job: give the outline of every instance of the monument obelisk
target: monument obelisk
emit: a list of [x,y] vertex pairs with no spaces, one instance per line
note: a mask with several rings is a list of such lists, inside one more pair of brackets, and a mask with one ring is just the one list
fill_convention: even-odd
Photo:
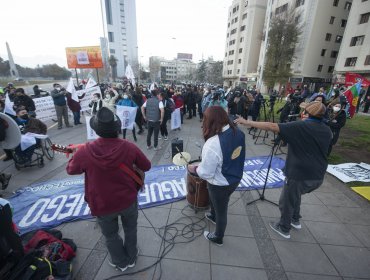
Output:
[[6,42],[6,45],[8,54],[8,58],[9,62],[10,70],[11,77],[15,79],[15,78],[19,78],[19,74],[18,72],[12,56],[8,42]]

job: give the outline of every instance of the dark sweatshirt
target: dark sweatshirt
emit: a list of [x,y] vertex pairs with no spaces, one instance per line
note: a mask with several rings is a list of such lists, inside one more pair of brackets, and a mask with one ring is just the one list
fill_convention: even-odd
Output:
[[85,198],[91,210],[92,216],[101,216],[115,213],[127,208],[135,202],[137,198],[137,190],[135,181],[118,166],[123,163],[131,169],[134,163],[140,169],[147,172],[151,167],[151,163],[136,145],[120,138],[99,138],[93,142],[87,143],[83,147],[79,148],[67,165],[67,173],[73,175],[85,173]]

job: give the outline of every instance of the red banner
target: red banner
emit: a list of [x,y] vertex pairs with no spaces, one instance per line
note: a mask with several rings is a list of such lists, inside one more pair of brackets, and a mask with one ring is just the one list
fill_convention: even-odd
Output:
[[355,84],[361,80],[362,82],[362,86],[365,87],[369,87],[370,85],[370,81],[360,75],[355,73],[351,73],[347,72],[345,76],[345,86],[351,86]]

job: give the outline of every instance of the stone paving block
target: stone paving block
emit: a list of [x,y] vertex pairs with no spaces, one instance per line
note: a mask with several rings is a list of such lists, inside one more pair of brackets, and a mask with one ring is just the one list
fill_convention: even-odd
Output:
[[[251,238],[236,237],[230,236],[225,236],[223,241],[224,243],[222,247],[220,247],[214,244],[210,244],[211,253],[211,263],[214,264],[227,265],[244,267],[255,268],[263,268],[262,260],[255,240]],[[205,239],[204,240],[206,242],[210,242]]]
[[257,201],[256,204],[257,207],[261,216],[263,217],[267,217],[280,218],[280,212],[278,206],[277,206],[265,201]]
[[286,272],[297,272],[313,274],[332,275],[338,276],[338,274],[336,270],[331,263],[322,250],[319,245],[315,244],[303,243],[298,242],[280,241],[274,240],[273,242],[275,246],[277,252],[283,265]]
[[[298,230],[292,228],[290,232],[291,238],[289,241],[298,242],[313,243],[317,243],[305,224],[305,222],[301,221],[302,229]],[[268,218],[263,218],[265,224],[271,239],[276,240],[286,240],[286,239],[282,237],[272,230],[270,226],[269,227],[269,222],[276,222],[279,220]]]
[[64,238],[70,238],[74,240],[78,247],[88,249],[93,249],[98,241],[102,236],[100,228],[97,223],[85,220],[77,221],[69,223],[66,223],[62,230]]
[[[247,216],[245,215],[238,215],[228,214],[227,221],[227,225],[225,233],[225,235],[237,236],[244,237],[254,237],[252,229]],[[213,229],[215,229],[215,225],[211,224]]]
[[302,217],[302,220],[306,221],[315,221],[330,222],[334,222],[338,223],[340,222],[338,218],[334,215],[332,211],[330,211],[328,207],[324,205],[315,205],[301,204],[301,208],[300,213]]
[[[162,239],[155,233],[153,228],[142,227],[138,227],[137,231],[138,235],[138,239],[137,243],[140,250],[140,255],[147,256],[151,256],[155,257],[158,256],[160,246],[161,246]],[[123,231],[120,235],[124,236]],[[157,231],[158,233],[158,229],[156,229]]]
[[212,276],[212,280],[223,280],[227,279],[238,280],[267,280],[268,278],[265,271],[261,269],[255,269],[239,267],[229,266],[225,266],[212,264],[211,266]]
[[230,200],[228,206],[228,212],[229,214],[246,215],[246,212],[243,200],[241,197],[240,199],[234,200]]
[[177,209],[182,209],[186,206],[188,205],[188,201],[186,199],[185,197],[185,199],[175,202],[172,203],[172,208]]
[[155,263],[157,259],[152,257],[139,256],[137,260],[135,268],[130,268],[124,272],[117,271],[116,269],[109,265],[107,256],[104,261],[100,267],[95,277],[96,278],[90,278],[90,280],[94,279],[96,280],[100,280],[108,278],[114,276],[123,275],[114,279],[125,279],[135,280],[139,279],[146,280],[151,280],[155,269],[156,268],[152,267],[145,271],[136,274],[124,276],[125,274],[129,274],[150,266]]
[[345,195],[342,193],[331,193],[319,192],[315,192],[315,194],[325,205],[332,206],[351,207],[359,207],[359,205],[357,204]]
[[107,252],[102,251],[92,250],[88,257],[77,274],[76,279],[81,280],[89,280],[94,279],[95,276],[99,270],[103,263],[107,255]]
[[301,196],[301,204],[316,204],[323,205],[322,201],[316,196],[316,192],[317,194],[316,190],[315,192],[308,193]]
[[321,247],[339,272],[341,276],[347,277],[370,278],[370,252],[367,248],[363,248],[340,246],[326,245],[322,245]]
[[80,248],[78,248],[76,252],[76,256],[73,260],[72,265],[72,269],[73,277],[75,277],[78,275],[79,271],[85,262],[92,250],[88,249]]
[[[210,264],[191,262],[177,260],[167,259],[162,260],[162,275],[161,280],[175,280],[194,279],[209,280],[211,279]],[[160,274],[159,265],[158,265],[156,270],[154,279],[158,279]]]
[[328,207],[342,222],[350,224],[365,225],[370,225],[370,208],[354,208],[340,207],[328,206]]
[[349,230],[360,240],[363,245],[369,248],[370,248],[370,226],[352,225],[346,225],[348,230]]
[[316,222],[306,221],[305,223],[319,244],[325,244],[337,245],[354,246],[358,246],[362,247],[362,245],[356,237],[347,229],[345,225],[341,224],[334,223]]
[[286,274],[289,280],[341,280],[342,278],[338,276],[329,276],[321,275],[305,274],[299,273],[287,272]]
[[151,227],[151,226],[147,219],[149,219],[149,220],[155,228],[158,228],[163,226],[166,225],[170,209],[168,208],[152,207],[154,208],[148,208],[140,210],[139,211],[138,226],[140,226]]

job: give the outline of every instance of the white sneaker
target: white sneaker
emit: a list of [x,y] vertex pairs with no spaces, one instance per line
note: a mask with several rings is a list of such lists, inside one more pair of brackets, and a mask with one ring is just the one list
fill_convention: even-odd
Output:
[[167,141],[168,139],[168,137],[166,136],[164,136],[164,140]]
[[155,149],[153,150],[157,151],[162,149],[162,147],[158,146],[153,148]]
[[109,260],[108,262],[110,266],[114,267],[115,269],[120,271],[123,272],[127,270],[128,269],[128,265],[127,265],[124,267],[120,267],[114,264]]
[[161,140],[163,138],[160,136],[158,136],[158,140]]
[[147,146],[148,151],[149,150],[152,149],[152,146]]
[[299,221],[297,222],[291,222],[291,226],[296,229],[301,229],[302,227]]
[[137,248],[137,252],[135,260],[130,264],[129,262],[128,267],[129,268],[135,267],[137,258],[140,252],[139,248]]

